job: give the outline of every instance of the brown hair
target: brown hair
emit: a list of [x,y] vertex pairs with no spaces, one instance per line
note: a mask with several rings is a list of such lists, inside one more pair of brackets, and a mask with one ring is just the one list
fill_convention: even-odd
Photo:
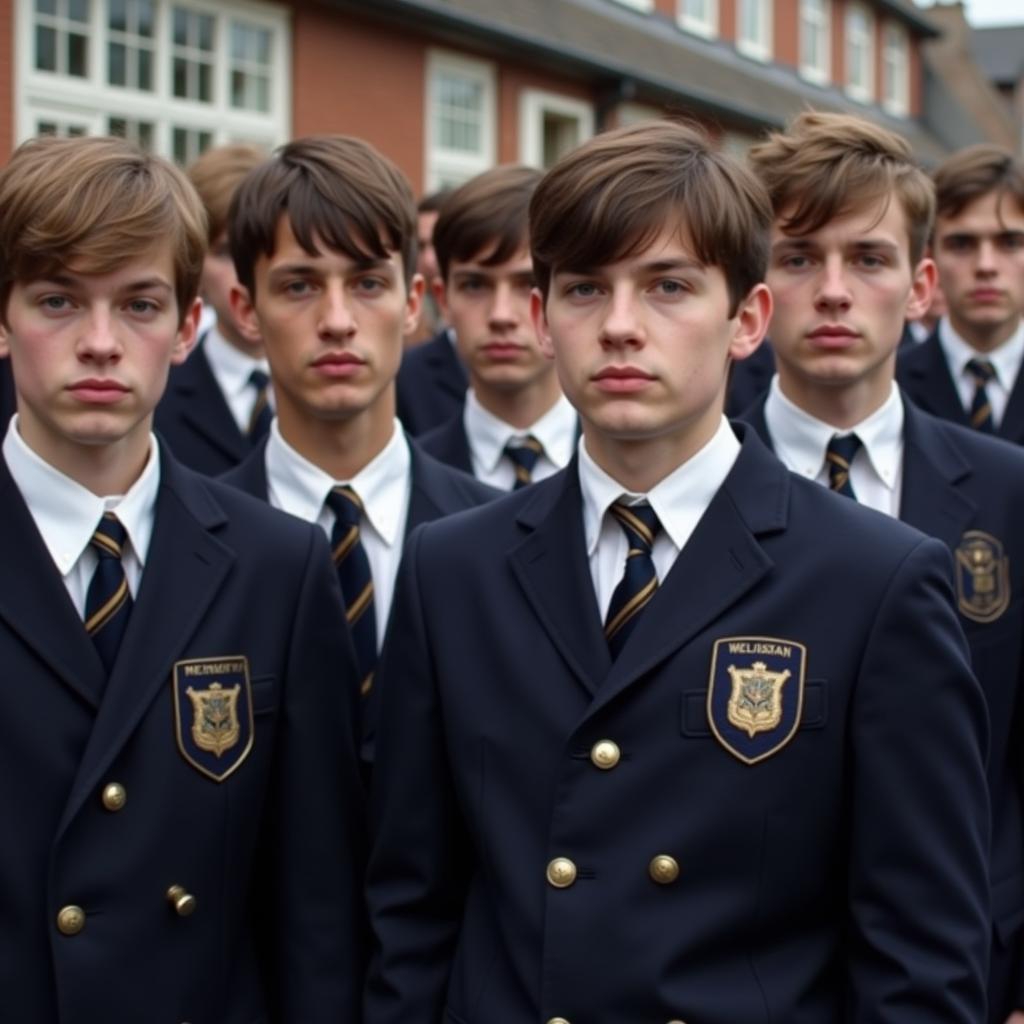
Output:
[[466,261],[483,256],[482,265],[493,266],[506,262],[528,244],[528,213],[531,197],[542,176],[540,171],[523,166],[505,165],[481,173],[450,193],[444,202],[433,232],[434,247],[442,280],[447,280],[449,266],[453,260]]
[[451,189],[446,188],[424,195],[417,203],[417,213],[439,212],[447,199],[451,194]]
[[766,141],[751,148],[748,161],[769,192],[776,216],[786,215],[781,225],[784,233],[797,235],[816,231],[836,217],[876,202],[888,202],[894,195],[904,212],[909,242],[910,261],[914,266],[921,259],[931,232],[935,208],[934,189],[926,174],[915,164],[911,147],[904,139],[863,118],[850,115],[805,111],[793,120],[786,132],[772,133]]
[[564,157],[543,177],[530,203],[529,220],[534,272],[539,287],[546,298],[552,274],[559,271],[584,271],[622,260],[645,249],[666,226],[678,228],[703,264],[721,268],[726,278],[732,317],[744,297],[763,279],[767,265],[771,211],[767,196],[753,175],[736,160],[715,150],[707,136],[694,126],[663,119],[626,126],[595,137]]
[[284,145],[245,179],[234,195],[229,216],[230,247],[239,281],[255,296],[255,265],[259,256],[273,256],[278,222],[286,215],[297,241],[310,255],[318,252],[317,242],[354,260],[386,259],[392,251],[401,253],[407,287],[416,268],[417,222],[414,197],[407,179],[389,159],[363,140],[343,135],[320,135],[303,138]]
[[1020,209],[1024,212],[1024,166],[1008,149],[990,144],[978,144],[960,150],[938,166],[934,174],[939,215],[953,217],[957,215],[971,202],[993,191],[999,192],[1001,199],[1007,195],[1013,198]]
[[112,138],[46,138],[33,139],[19,146],[0,175],[0,310],[4,317],[13,284],[48,276],[67,268],[86,274],[107,274],[122,267],[133,258],[151,252],[159,241],[170,240],[180,323],[196,299],[206,248],[206,220],[201,201],[184,174],[164,159],[145,153],[124,140]]
[[238,143],[215,147],[206,151],[187,168],[187,174],[202,200],[208,219],[208,240],[211,245],[227,231],[229,209],[234,192],[247,174],[267,159],[268,153],[252,145]]

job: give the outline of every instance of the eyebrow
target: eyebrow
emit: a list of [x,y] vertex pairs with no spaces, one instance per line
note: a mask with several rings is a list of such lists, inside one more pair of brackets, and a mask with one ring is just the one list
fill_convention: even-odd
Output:
[[[649,273],[668,273],[682,271],[692,271],[703,272],[707,270],[707,266],[698,260],[683,257],[668,259],[660,259],[640,264],[640,269]],[[555,270],[555,276],[563,275],[580,276],[597,276],[606,268],[608,264],[574,268],[566,267]]]
[[[875,251],[879,250],[898,251],[899,247],[898,243],[889,239],[869,237],[857,240],[847,247],[857,251]],[[820,243],[804,238],[784,238],[772,244],[772,251],[805,251],[820,247]]]
[[[130,281],[121,287],[122,292],[137,292],[157,290],[173,291],[173,285],[161,277],[148,277]],[[92,275],[75,275],[64,273],[59,273],[51,275],[46,275],[34,282],[41,286],[50,285],[71,288],[81,284],[83,278]]]
[[[313,263],[296,261],[272,267],[268,276],[272,279],[284,276],[294,275],[307,276],[321,273],[321,269]],[[397,272],[394,265],[389,259],[370,258],[364,260],[354,261],[352,270],[357,273],[372,271],[386,271]]]

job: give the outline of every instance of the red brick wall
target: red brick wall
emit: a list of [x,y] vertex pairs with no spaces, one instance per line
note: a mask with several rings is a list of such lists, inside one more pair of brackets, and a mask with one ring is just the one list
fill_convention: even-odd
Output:
[[796,68],[799,62],[799,0],[774,0],[774,59],[781,64]]
[[6,162],[13,148],[14,140],[14,81],[15,73],[13,0],[1,0],[0,5],[0,161]]
[[735,41],[737,34],[738,0],[718,0],[719,35],[721,39],[728,41]]

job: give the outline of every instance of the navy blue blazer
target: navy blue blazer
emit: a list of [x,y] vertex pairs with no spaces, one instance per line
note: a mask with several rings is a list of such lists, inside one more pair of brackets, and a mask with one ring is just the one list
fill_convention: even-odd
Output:
[[[1024,969],[1019,942],[1024,921],[1024,760],[1020,754],[1021,694],[1024,687],[1024,539],[1020,526],[1024,505],[1024,452],[1009,444],[931,416],[904,399],[904,457],[899,519],[944,542],[954,555],[959,613],[971,650],[973,668],[986,697],[992,730],[988,774],[992,808],[992,844],[993,978],[990,987],[990,1020],[1002,1024],[1013,1009],[1024,1007]],[[973,551],[989,552],[997,544],[1005,563],[994,576],[991,607],[984,607],[974,595]],[[771,446],[762,399],[744,417]]]
[[743,426],[741,454],[616,661],[611,663],[589,574],[577,466],[484,507],[426,525],[409,539],[377,681],[382,708],[371,808],[372,849],[367,890],[376,941],[365,1006],[364,1024],[518,1024],[557,1017],[594,1024],[678,1020],[717,1024],[773,1020],[794,1024],[977,1024],[984,1016],[988,940],[987,716],[954,607],[949,553],[939,542],[795,477]]
[[9,358],[2,358],[0,362],[0,427],[5,428],[11,417],[16,411],[16,393]]
[[461,408],[457,413],[444,423],[435,427],[419,437],[418,442],[423,450],[435,459],[464,473],[473,474],[472,456]]
[[[917,406],[938,417],[970,429],[969,416],[962,403],[935,329],[927,340],[913,347],[901,351],[897,363],[896,376],[901,388]],[[1002,419],[996,432],[997,436],[1018,444],[1024,444],[1024,374],[1018,374]]]
[[[278,1021],[332,1022],[359,1019],[365,812],[356,753],[358,679],[323,533],[181,466],[164,453],[152,541],[123,644],[109,680],[8,468],[0,458],[0,554],[5,569],[0,594],[0,817],[8,826],[0,851],[3,926],[0,930],[0,973],[4,1020],[42,1024],[167,1020],[235,1024]],[[233,713],[213,711],[213,734],[192,703],[213,697],[218,679]],[[84,925],[77,934],[61,933],[57,915],[68,904],[84,909]],[[179,917],[166,894],[176,884],[196,898],[194,914]]]
[[405,352],[396,380],[397,415],[408,433],[417,437],[461,412],[468,386],[468,376],[446,329],[442,328],[432,339]]
[[154,429],[180,462],[201,473],[211,476],[223,474],[243,460],[252,450],[252,444],[239,428],[210,366],[202,339],[184,364],[172,368],[165,393],[157,407],[154,418]]

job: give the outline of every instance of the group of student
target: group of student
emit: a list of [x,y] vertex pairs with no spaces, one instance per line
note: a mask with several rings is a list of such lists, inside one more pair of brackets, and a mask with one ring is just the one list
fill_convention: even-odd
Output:
[[[5,1019],[26,1024],[317,1024],[344,1020],[378,1024],[1022,1024],[1024,1020],[1024,809],[1018,697],[1024,654],[1024,452],[1006,440],[1024,409],[1016,387],[1024,351],[1024,167],[993,146],[956,153],[929,180],[902,139],[860,118],[805,112],[737,162],[692,127],[668,120],[615,129],[584,143],[546,173],[502,166],[459,186],[435,211],[433,300],[447,327],[409,350],[425,298],[413,193],[398,168],[364,141],[344,136],[304,137],[268,155],[238,145],[209,152],[185,174],[117,139],[39,139],[23,144],[0,173],[0,343],[17,403],[2,444],[0,772],[0,974]],[[766,392],[732,422],[722,415],[730,378],[769,335],[775,368]],[[928,312],[939,275],[949,311],[927,341],[901,343],[905,325]],[[215,315],[202,332],[200,291]]]

